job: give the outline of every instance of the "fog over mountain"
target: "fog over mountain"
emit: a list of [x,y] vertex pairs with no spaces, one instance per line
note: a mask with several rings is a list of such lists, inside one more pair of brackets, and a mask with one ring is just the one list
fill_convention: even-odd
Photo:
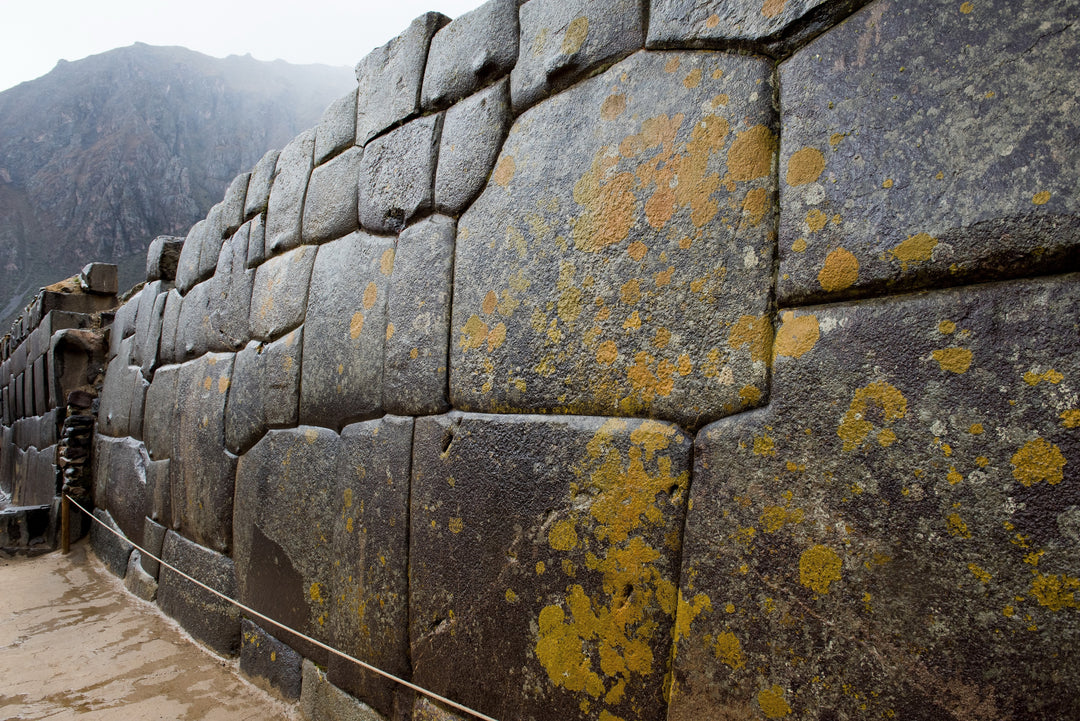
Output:
[[0,324],[1,335],[37,288],[76,273],[87,261],[98,260],[120,263],[122,290],[139,280],[147,243],[160,233],[182,235],[222,197],[230,180],[251,168],[267,149],[281,147],[298,132],[314,125],[327,105],[355,85],[352,68],[256,61],[247,55],[217,59],[179,47],[155,47],[139,43],[74,62],[61,61],[49,74],[0,93]]

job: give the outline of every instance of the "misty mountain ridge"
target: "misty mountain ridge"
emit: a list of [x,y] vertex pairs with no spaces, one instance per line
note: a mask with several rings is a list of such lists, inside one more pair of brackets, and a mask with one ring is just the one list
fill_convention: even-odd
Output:
[[297,133],[316,124],[327,105],[352,89],[356,82],[351,68],[258,61],[247,55],[218,59],[179,47],[159,47],[139,43],[76,61],[60,61],[50,73],[0,93],[0,321],[5,329],[39,287],[75,274],[88,261],[116,262],[121,266],[121,290],[140,280],[147,243],[159,234],[182,235],[218,201],[235,175],[248,171],[268,149],[283,147]]

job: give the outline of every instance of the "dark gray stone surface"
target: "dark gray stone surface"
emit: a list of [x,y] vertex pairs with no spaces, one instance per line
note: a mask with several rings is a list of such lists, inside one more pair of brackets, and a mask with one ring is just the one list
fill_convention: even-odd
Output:
[[511,75],[511,93],[514,110],[519,112],[581,79],[597,68],[615,61],[643,47],[645,38],[643,0],[531,0],[519,9],[521,51]]
[[310,246],[303,246],[270,258],[256,269],[252,294],[249,321],[252,338],[262,341],[273,340],[303,323],[308,297],[308,287],[318,248]]
[[128,435],[138,440],[142,439],[143,422],[146,392],[150,383],[143,376],[139,367],[129,368],[132,386],[131,393],[131,403],[128,414],[129,422]]
[[209,303],[212,285],[212,281],[205,281],[196,285],[183,297],[178,318],[174,348],[177,361],[181,361],[201,356],[208,351],[210,335],[210,312]]
[[[90,522],[90,544],[95,553],[110,572],[121,578],[125,576],[128,565],[128,560],[133,548],[130,544],[101,527],[98,523]],[[114,530],[119,530],[109,513],[101,508],[97,508],[92,511],[95,517]],[[72,510],[82,513],[77,508]]]
[[209,314],[208,349],[215,351],[235,350],[244,346],[250,338],[249,317],[255,270],[250,270],[246,267],[250,224],[244,224],[238,231],[224,242],[214,277],[209,281],[208,300],[207,305]]
[[118,293],[118,270],[116,265],[109,263],[94,262],[85,265],[80,272],[79,279],[80,285],[84,291],[95,294],[112,295]]
[[173,365],[160,368],[155,372],[154,377],[147,390],[143,428],[143,437],[149,456],[152,460],[161,460],[173,457],[176,445],[176,421],[181,400],[177,392],[177,381],[180,374],[181,366]]
[[134,595],[144,601],[151,602],[155,600],[157,592],[157,581],[144,570],[141,564],[141,553],[135,548],[129,556],[127,569],[124,579],[125,588]]
[[319,124],[315,129],[314,162],[316,166],[354,144],[356,136],[357,98],[357,90],[354,90],[330,104],[324,112]]
[[505,79],[458,103],[446,111],[441,134],[434,190],[434,202],[437,210],[452,215],[459,215],[485,186],[508,131],[511,119],[508,80]]
[[498,78],[510,72],[516,62],[518,53],[518,0],[490,0],[477,8],[458,17],[436,33],[431,42],[424,74],[421,101],[425,109],[441,109],[466,97]]
[[355,70],[358,83],[358,93],[356,127],[356,145],[364,146],[383,131],[396,125],[419,112],[422,80],[431,37],[451,19],[438,13],[428,12],[415,19],[405,31],[386,44],[374,50],[358,63]]
[[[111,360],[121,353],[121,342],[126,338],[134,334],[137,313],[141,297],[141,291],[117,308],[109,332],[109,348],[107,360]],[[11,371],[13,375],[21,373],[25,366],[25,348],[20,347],[23,353],[12,357],[12,367]],[[127,348],[129,356],[121,358],[127,363],[131,360],[130,355],[132,348]]]
[[136,338],[136,347],[141,347],[143,356],[141,368],[144,377],[150,378],[159,362],[161,337],[163,328],[163,319],[168,297],[167,292],[161,292],[156,297],[150,312],[150,319],[146,327],[146,335],[142,338]]
[[1061,111],[1074,100],[1075,59],[1080,51],[1080,2],[979,2],[963,6],[937,0],[920,0],[897,5],[873,3],[780,66],[784,134],[780,158],[781,201],[779,301],[784,304],[892,293],[906,289],[952,285],[1080,268],[1080,195],[1074,191],[1080,178],[1080,116]]
[[227,189],[222,204],[222,222],[224,236],[232,235],[243,223],[245,219],[245,201],[251,173],[242,173],[234,178]]
[[[680,540],[690,479],[691,441],[677,426],[651,421],[573,416],[494,416],[456,413],[416,419],[411,490],[410,623],[414,682],[498,718],[577,719],[611,718],[663,720],[666,709],[663,690],[675,614]],[[454,659],[471,658],[470,673],[462,674]]]
[[219,202],[210,209],[206,218],[206,223],[201,234],[199,256],[199,281],[208,279],[212,276],[216,268],[227,226],[224,202]]
[[134,339],[131,356],[131,365],[153,368],[157,358],[161,330],[162,314],[164,310],[164,298],[158,303],[160,294],[168,292],[169,287],[161,281],[153,281],[147,283],[139,293],[134,324]]
[[301,715],[307,721],[385,721],[376,712],[332,684],[327,679],[325,674],[310,660],[304,659],[302,671],[302,688],[300,702]]
[[129,436],[131,425],[130,413],[136,376],[141,376],[140,368],[123,363],[123,358],[129,356],[133,338],[127,338],[121,344],[121,352],[108,366],[105,375],[97,421],[98,432],[111,436]]
[[358,200],[357,191],[363,148],[353,147],[313,170],[309,184],[303,212],[302,238],[304,243],[317,243],[342,236],[359,228],[357,204]]
[[178,262],[176,277],[176,288],[182,293],[186,293],[199,281],[199,256],[201,249],[201,243],[207,221],[203,219],[194,224],[189,231],[182,246]]
[[401,233],[394,256],[387,306],[382,391],[382,405],[386,412],[410,415],[442,413],[449,409],[447,372],[450,331],[450,300],[452,288],[454,243],[456,227],[452,218],[436,215],[419,222]]
[[176,343],[176,339],[182,305],[182,295],[174,288],[167,293],[162,320],[162,328],[158,354],[159,360],[162,364],[178,362],[178,355]]
[[365,148],[360,167],[358,203],[360,225],[365,230],[377,233],[397,233],[416,216],[429,210],[432,205],[437,146],[442,120],[442,113],[416,119],[370,142]]
[[268,428],[296,426],[297,420],[303,332],[302,327],[271,343],[252,343],[236,355],[225,415],[225,444],[232,453],[241,454],[256,443]]
[[249,233],[247,267],[254,268],[261,264],[265,259],[266,255],[265,250],[265,213],[256,216],[249,221],[250,225]]
[[301,218],[305,194],[313,164],[315,129],[310,129],[299,134],[283,148],[277,160],[276,172],[270,193],[266,215],[265,249],[268,256],[296,247],[301,241]]
[[[335,599],[333,590],[334,566],[339,554],[333,542],[334,520],[341,511],[333,483],[339,438],[334,431],[309,427],[270,431],[239,460],[237,470],[234,556],[238,572],[240,601],[273,619],[325,643],[331,643],[329,620]],[[325,666],[328,652],[285,631],[280,638],[305,656]]]
[[300,698],[302,682],[302,656],[255,623],[245,618],[241,622],[240,668],[247,675],[267,684],[287,699],[294,700]]
[[[161,568],[157,598],[159,605],[164,612],[178,621],[182,627],[196,639],[217,653],[226,656],[235,656],[240,648],[240,617],[238,609],[167,568]],[[236,598],[236,569],[231,559],[193,542],[174,532],[168,531],[163,546],[163,560],[230,598]]]
[[1075,381],[1080,375],[1080,346],[1074,329],[1080,308],[1080,276],[1074,274],[785,312],[777,336],[772,401],[767,408],[710,425],[699,434],[685,544],[670,720],[699,719],[705,712],[733,715],[762,712],[808,719],[863,718],[1075,718],[1080,711],[1080,625],[1076,624],[1080,458]]
[[458,222],[450,361],[450,398],[456,408],[479,411],[534,411],[607,415],[648,415],[692,426],[766,402],[771,323],[769,290],[773,274],[776,129],[769,64],[759,59],[707,52],[640,53],[521,115],[511,130],[488,186]]
[[165,527],[172,525],[171,470],[169,459],[159,460],[150,460],[147,456],[145,473],[146,479],[146,488],[147,516]]
[[[95,507],[102,509],[107,508],[108,500],[109,457],[113,446],[110,438],[99,433],[93,436],[92,453],[91,496]],[[16,448],[16,453],[21,452]]]
[[[333,544],[335,557],[329,624],[335,648],[407,680],[411,672],[408,629],[409,497],[413,418],[386,416],[380,419],[347,426],[341,434],[334,476],[336,483],[330,508],[342,510],[334,514]],[[389,718],[399,718],[394,714],[398,685],[336,656],[329,657],[328,679]]]
[[394,264],[394,238],[372,236],[358,232],[319,247],[311,278],[309,310],[305,326],[299,416],[300,423],[338,429],[353,421],[381,415],[383,358],[386,330],[386,311],[387,295]]
[[[164,526],[146,517],[144,521],[144,536],[141,544],[145,550],[160,558],[162,553],[165,536],[168,529]],[[159,577],[160,563],[146,554],[140,554],[140,562],[143,570],[156,581]]]
[[180,254],[185,238],[169,236],[157,236],[149,245],[147,253],[146,278],[147,282],[159,280],[171,281],[175,279]]
[[280,151],[275,149],[266,152],[251,171],[245,198],[245,217],[249,219],[266,211],[271,188],[277,168],[277,162]]
[[112,439],[102,436],[96,448],[100,451],[105,444],[109,444],[107,470],[108,475],[107,490],[107,508],[117,525],[128,539],[139,541],[144,537],[143,525],[149,506],[146,467],[148,460],[143,444],[130,438]]

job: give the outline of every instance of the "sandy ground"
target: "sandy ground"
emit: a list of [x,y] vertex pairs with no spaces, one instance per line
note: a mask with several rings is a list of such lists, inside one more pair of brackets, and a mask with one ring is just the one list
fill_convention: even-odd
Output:
[[281,703],[240,676],[235,662],[224,661],[196,643],[153,605],[133,597],[103,566],[82,541],[74,546],[69,557],[54,553],[33,558],[0,556],[0,720],[25,719],[57,721],[65,719],[124,721],[183,720],[187,721],[298,720],[297,706]]

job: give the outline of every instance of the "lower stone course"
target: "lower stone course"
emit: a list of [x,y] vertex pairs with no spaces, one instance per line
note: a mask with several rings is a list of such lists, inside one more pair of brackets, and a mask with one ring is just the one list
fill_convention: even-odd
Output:
[[[113,574],[121,578],[125,577],[128,567],[128,560],[133,548],[130,544],[102,527],[96,523],[91,523],[90,530],[90,544],[96,554]],[[108,511],[98,508],[93,511],[94,516],[115,531],[120,531]]]
[[245,618],[241,622],[240,669],[247,675],[267,684],[287,699],[297,699],[301,696],[302,673],[302,656],[255,623]]
[[[236,655],[240,647],[240,618],[238,609],[167,568],[162,568],[158,588],[158,602],[163,611],[177,620],[183,628],[195,638],[220,654],[228,656]],[[170,530],[164,539],[162,560],[231,598],[236,598],[236,570],[232,559],[201,546]]]
[[301,714],[306,721],[385,721],[376,712],[327,681],[325,674],[310,660],[305,659],[303,663],[303,681],[300,702]]

